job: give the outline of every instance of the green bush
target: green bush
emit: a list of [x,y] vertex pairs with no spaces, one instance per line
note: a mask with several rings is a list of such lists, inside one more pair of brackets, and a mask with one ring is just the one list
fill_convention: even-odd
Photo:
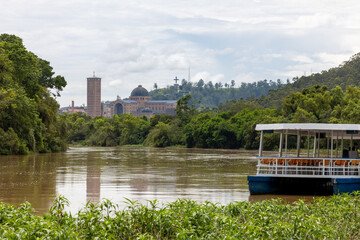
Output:
[[251,203],[247,202],[234,202],[227,205],[222,205],[209,202],[199,203],[195,201],[182,199],[166,204],[159,204],[156,200],[150,201],[145,206],[135,201],[128,200],[127,208],[122,209],[108,200],[98,203],[89,202],[74,216],[64,210],[70,203],[62,196],[56,198],[48,214],[37,216],[33,215],[30,204],[25,203],[16,208],[8,204],[0,203],[0,239],[7,239],[144,239],[360,239],[360,215],[358,211],[360,204],[360,192],[353,195],[337,195],[327,198],[322,197],[313,199],[310,203],[300,200],[293,203],[287,203],[279,199],[275,199]]

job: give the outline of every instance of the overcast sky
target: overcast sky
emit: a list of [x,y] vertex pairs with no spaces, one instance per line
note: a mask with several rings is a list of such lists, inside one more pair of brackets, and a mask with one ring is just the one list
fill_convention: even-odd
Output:
[[22,38],[27,49],[51,63],[56,73],[65,77],[68,84],[58,100],[61,106],[67,106],[75,99],[75,105],[86,104],[86,78],[94,74],[102,78],[102,101],[115,100],[117,95],[123,98],[128,97],[132,89],[141,84],[150,91],[155,83],[162,87],[172,84],[175,77],[188,79],[188,67],[191,66],[191,81],[198,81],[201,77],[205,82],[209,81],[227,83],[234,79],[237,86],[242,82],[251,82],[265,79],[272,80],[280,79],[284,81],[289,78],[322,71],[338,65],[360,51],[360,1],[306,0],[218,0],[101,0],[97,1],[85,0],[0,0],[0,32],[14,34]]

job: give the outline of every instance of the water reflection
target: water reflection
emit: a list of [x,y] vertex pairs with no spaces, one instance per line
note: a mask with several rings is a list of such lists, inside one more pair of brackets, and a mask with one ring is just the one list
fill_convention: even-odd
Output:
[[87,165],[86,189],[86,201],[90,201],[95,203],[100,201],[100,189],[101,183],[100,185],[101,173],[101,166],[92,158],[88,158]]
[[68,152],[55,154],[44,154],[28,156],[1,156],[0,161],[2,166],[0,174],[1,181],[0,200],[12,204],[18,204],[28,200],[39,213],[43,213],[47,211],[55,195],[61,194],[68,198],[71,203],[71,211],[75,212],[88,201],[98,202],[103,198],[109,199],[124,207],[125,197],[145,204],[147,200],[157,199],[161,202],[173,201],[179,198],[187,198],[196,200],[217,202],[225,204],[234,201],[249,200],[249,195],[246,175],[255,174],[256,166],[255,152],[234,150],[174,149],[135,148],[125,147],[122,148],[70,148]]

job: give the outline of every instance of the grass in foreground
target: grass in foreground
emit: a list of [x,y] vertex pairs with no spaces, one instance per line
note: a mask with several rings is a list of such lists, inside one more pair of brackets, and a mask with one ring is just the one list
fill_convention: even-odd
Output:
[[124,209],[119,209],[118,206],[107,200],[97,204],[89,202],[74,216],[64,210],[65,206],[69,204],[66,198],[59,196],[55,201],[48,214],[37,216],[33,214],[29,203],[25,203],[17,208],[0,202],[0,238],[7,239],[275,239],[360,239],[360,214],[359,210],[360,192],[354,195],[341,195],[328,198],[316,198],[310,203],[306,203],[302,200],[290,204],[278,199],[253,203],[245,202],[237,202],[226,205],[213,204],[209,202],[200,203],[190,200],[180,200],[164,205],[158,205],[156,201],[149,201],[147,206],[128,200],[128,206]]

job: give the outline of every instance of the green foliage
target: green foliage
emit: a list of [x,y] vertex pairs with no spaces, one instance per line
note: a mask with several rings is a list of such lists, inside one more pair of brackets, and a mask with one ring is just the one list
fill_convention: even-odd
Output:
[[182,130],[177,124],[171,123],[173,124],[168,124],[161,122],[159,122],[150,132],[147,137],[144,143],[146,145],[156,147],[164,147],[176,145],[183,145],[182,134]]
[[64,125],[68,134],[67,139],[69,143],[80,143],[88,145],[103,146],[110,146],[138,144],[142,144],[149,133],[150,125],[150,121],[146,118],[139,118],[126,114],[116,115],[112,118],[99,117],[93,118],[82,113],[75,113],[73,114],[63,114],[59,117],[64,121]]
[[178,100],[176,108],[176,116],[180,119],[181,123],[183,126],[190,122],[191,118],[196,114],[196,109],[194,105],[190,105],[191,95],[186,95],[186,96]]
[[360,120],[360,88],[353,86],[348,86],[345,92],[338,86],[330,91],[329,92],[325,86],[316,85],[310,89],[303,89],[301,93],[300,92],[292,93],[283,100],[283,105],[284,115],[290,122],[320,122],[325,123],[329,122],[336,123],[358,123]]
[[62,195],[56,199],[48,214],[40,216],[34,216],[30,203],[24,203],[17,208],[0,202],[0,238],[5,239],[140,239],[359,239],[360,217],[358,210],[360,201],[358,192],[353,195],[335,195],[329,198],[314,198],[310,203],[300,200],[293,203],[287,203],[279,199],[275,199],[251,203],[247,202],[235,202],[225,205],[208,202],[200,203],[190,200],[182,199],[166,204],[159,204],[156,200],[150,201],[145,205],[127,199],[128,204],[126,208],[122,209],[108,200],[98,203],[89,202],[74,217],[63,209],[68,206],[68,202]]
[[235,100],[229,101],[223,104],[220,104],[219,108],[218,109],[219,112],[230,112],[233,114],[235,114],[245,109],[250,109],[252,110],[259,109],[263,108],[261,106],[253,102],[246,101],[242,99],[238,99],[240,100]]
[[262,110],[257,109],[253,111],[249,109],[245,109],[233,116],[230,112],[226,113],[217,114],[213,112],[200,114],[195,117],[185,128],[185,136],[187,147],[216,148],[237,148],[244,147],[247,149],[254,149],[258,147],[258,134],[255,130],[255,125],[259,123],[266,123],[281,122],[281,118],[278,116],[279,112],[278,110],[272,110],[268,109]]
[[225,86],[220,82],[214,84],[210,80],[207,84],[202,78],[197,82],[192,83],[183,79],[178,91],[175,90],[173,85],[166,88],[158,89],[156,85],[153,90],[149,92],[150,96],[155,100],[162,100],[166,99],[169,100],[182,98],[185,94],[191,94],[193,103],[200,108],[212,108],[217,107],[221,104],[236,99],[244,99],[258,97],[267,93],[271,90],[279,89],[282,85],[280,81],[276,82],[272,81],[264,80],[252,83],[242,83],[237,89],[235,86],[235,82],[233,79],[230,85],[225,83]]
[[47,61],[41,59],[31,52],[27,51],[20,38],[13,35],[0,34],[0,128],[3,134],[0,136],[4,139],[9,139],[9,143],[0,143],[0,154],[25,154],[29,152],[45,152],[64,151],[66,148],[66,139],[59,132],[56,114],[59,106],[55,100],[50,95],[49,89],[55,90],[59,96],[59,91],[67,84],[64,78],[60,76],[53,77],[52,68]]

